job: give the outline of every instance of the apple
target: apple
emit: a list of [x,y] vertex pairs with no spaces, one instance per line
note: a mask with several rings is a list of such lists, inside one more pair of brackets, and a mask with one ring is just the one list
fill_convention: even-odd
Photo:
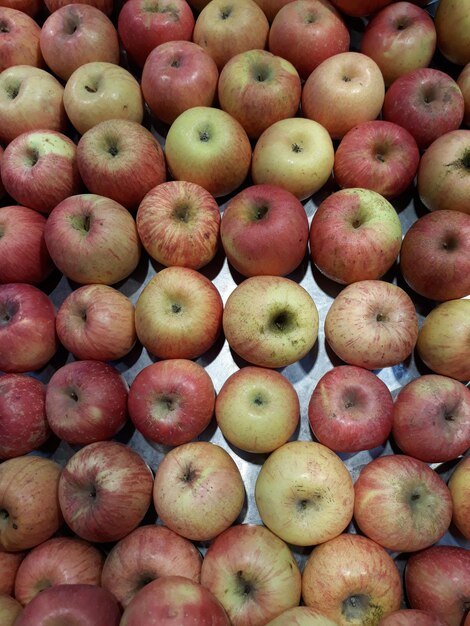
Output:
[[446,59],[458,65],[463,66],[470,61],[470,4],[469,0],[462,0],[457,4],[451,0],[441,0],[437,8],[435,16],[435,25],[437,33],[437,44],[439,49]]
[[424,151],[439,137],[460,127],[464,113],[464,98],[456,81],[447,74],[431,67],[412,70],[396,79],[390,86],[385,96],[383,106],[383,119],[399,125],[406,129],[415,139],[419,148]]
[[452,520],[454,524],[466,540],[470,540],[470,517],[469,513],[470,501],[470,457],[468,456],[459,462],[453,471],[449,480],[448,485],[452,497],[453,507]]
[[26,65],[17,65],[6,69],[0,73],[0,141],[7,144],[16,137],[26,131],[38,129],[46,129],[58,131],[64,131],[67,125],[67,116],[65,112],[63,100],[64,88],[54,76],[42,69]]
[[395,454],[375,458],[363,467],[355,483],[354,518],[360,530],[368,537],[388,550],[403,552],[413,552],[427,548],[443,537],[450,525],[452,514],[452,501],[449,489],[439,475],[424,462],[407,455]]
[[[166,180],[166,165],[163,150],[160,144],[151,132],[137,122],[121,119],[110,119],[99,123],[87,131],[78,142],[77,151],[78,169],[87,188],[91,193],[109,197],[131,211],[136,210],[146,193]],[[138,169],[139,175],[134,175]]]
[[34,548],[25,556],[18,570],[15,582],[15,598],[23,605],[27,604],[46,589],[55,585],[66,584],[80,584],[99,585],[104,558],[100,551],[95,547],[79,539],[64,537],[58,537],[47,540]]
[[197,270],[206,265],[215,257],[219,247],[220,213],[218,204],[212,195],[198,184],[182,180],[183,181],[171,181],[157,185],[147,193],[139,205],[136,217],[137,230],[141,241],[150,257],[165,266],[182,266]]
[[47,249],[44,238],[44,233],[46,218],[33,209],[21,206],[7,206],[0,209],[0,283],[19,283],[23,282],[36,285],[44,281],[53,270],[54,266]]
[[115,368],[109,364],[99,361],[86,360],[68,363],[57,369],[48,382],[45,400],[45,408],[49,425],[53,432],[61,439],[72,445],[77,444],[83,445],[112,438],[122,429],[127,419],[127,405],[128,387],[126,382]]
[[21,552],[6,552],[0,549],[0,596],[7,595],[13,595],[14,589],[14,584],[18,568],[25,554]]
[[39,11],[43,6],[42,0],[2,0],[2,6],[8,7],[17,10],[21,11],[27,14],[31,17],[35,17]]
[[109,542],[121,539],[138,526],[144,517],[149,507],[152,495],[153,477],[150,468],[137,452],[123,444],[111,441],[101,441],[84,446],[70,458],[64,468],[60,477],[58,492],[60,505],[65,521],[78,536],[86,540],[96,542]]
[[435,374],[427,374],[414,379],[402,388],[395,400],[393,410],[393,437],[399,447],[405,454],[429,463],[439,463],[456,459],[470,447],[470,389],[454,379]]
[[129,57],[139,68],[143,67],[148,56],[152,50],[161,44],[171,41],[191,40],[195,21],[192,11],[186,0],[127,0],[122,6],[118,18],[118,31],[121,42]]
[[198,583],[181,576],[164,576],[150,583],[141,589],[126,608],[119,626],[152,626],[156,624],[160,626],[171,626],[176,623],[180,626],[230,626],[230,622],[222,606],[209,590]]
[[374,15],[369,22],[361,40],[360,51],[374,60],[380,68],[387,87],[396,79],[412,70],[423,67],[428,67],[433,57],[436,47],[437,36],[433,20],[426,10],[409,2],[393,2]]
[[72,195],[80,193],[82,184],[77,164],[77,152],[75,144],[66,136],[59,132],[48,130],[32,130],[21,134],[11,141],[5,150],[2,163],[2,181],[6,190],[18,203],[40,212],[48,214],[62,201]]
[[61,526],[63,522],[57,494],[59,479],[62,469],[59,464],[49,459],[38,456],[31,456],[27,455],[6,460],[0,464],[0,550],[5,550],[11,552],[19,552],[36,546],[50,538]]
[[380,278],[394,265],[399,253],[402,240],[402,230],[399,218],[393,205],[377,192],[360,188],[351,188],[334,192],[321,202],[313,217],[310,227],[310,252],[312,260],[321,272],[329,278],[341,284],[348,284],[363,280]]
[[21,604],[11,596],[2,594],[0,597],[0,619],[3,626],[14,626],[15,621],[21,612],[22,608]]
[[299,75],[294,66],[286,59],[265,50],[255,49],[242,52],[234,56],[226,63],[221,71],[218,84],[218,98],[220,107],[240,122],[250,138],[257,139],[261,133],[274,123],[282,119],[295,117],[299,107],[301,94],[301,83]]
[[426,316],[420,329],[416,346],[418,355],[427,366],[435,373],[454,378],[461,381],[470,381],[470,363],[467,357],[470,344],[470,299],[455,299],[440,304],[436,307]]
[[300,403],[296,390],[290,381],[276,370],[250,366],[246,366],[229,376],[224,382],[216,398],[215,411],[218,426],[229,443],[245,451],[256,453],[265,453],[273,451],[288,441],[298,426],[300,414]]
[[269,30],[269,23],[264,13],[254,0],[239,0],[229,3],[224,0],[212,0],[201,10],[196,20],[193,33],[193,41],[202,46],[215,61],[220,72],[230,58],[243,51],[257,49],[264,49],[267,43]]
[[335,181],[341,188],[364,188],[373,190],[387,198],[393,198],[401,194],[411,187],[417,171],[420,159],[420,153],[414,137],[405,129],[397,124],[381,120],[373,120],[358,124],[344,135],[335,153],[334,172]]
[[411,609],[405,609],[392,612],[380,622],[381,626],[448,626],[447,622],[443,621],[440,617],[434,615],[431,612]]
[[470,130],[461,129],[446,133],[434,141],[422,156],[418,170],[417,187],[420,199],[429,211],[442,210],[455,210],[470,214],[470,205],[469,201],[470,187]]
[[[54,208],[47,221],[44,233],[46,244],[50,255],[56,266],[71,280],[81,284],[101,284],[112,285],[128,277],[136,268],[140,259],[141,248],[135,222],[131,214],[120,204],[106,197],[95,194],[79,194],[65,199]],[[72,249],[74,254],[69,254]]]
[[0,9],[0,72],[9,67],[17,65],[29,65],[37,67],[43,67],[44,63],[41,52],[39,43],[41,30],[40,26],[27,14],[21,11],[2,5]]
[[101,581],[101,586],[109,590],[118,600],[121,606],[126,608],[139,591],[155,579],[168,576],[182,576],[199,584],[202,561],[202,556],[193,544],[166,527],[155,525],[145,525],[137,528],[117,543],[108,554],[104,564]]
[[[101,11],[109,17],[112,14],[114,2],[113,0],[85,0],[81,3],[90,5],[96,8]],[[43,0],[46,7],[51,14],[58,10],[64,6],[71,4],[70,0]]]
[[470,213],[466,214],[459,211],[441,210],[426,214],[414,222],[405,234],[400,251],[400,268],[403,276],[410,287],[422,296],[439,301],[457,299],[470,294]]
[[308,416],[310,425],[315,436],[319,442],[337,452],[355,452],[372,449],[384,444],[391,432],[393,416],[393,400],[387,385],[371,372],[357,366],[345,365],[332,368],[321,377],[311,394],[308,406]]
[[245,280],[234,289],[227,299],[223,315],[223,331],[231,349],[247,362],[261,367],[276,368],[285,367],[305,357],[312,349],[317,339],[318,331],[318,311],[313,299],[304,287],[290,279],[276,276],[254,276]]
[[378,12],[394,0],[332,0],[332,3],[340,10],[347,15],[355,17],[363,17]]
[[56,325],[58,337],[65,348],[71,352],[77,359],[103,361],[120,359],[130,352],[136,341],[134,304],[126,295],[114,288],[106,285],[86,285],[71,292],[64,300],[60,306],[57,315]]
[[152,114],[157,118],[167,124],[171,124],[183,111],[196,106],[212,107],[217,91],[217,86],[219,74],[216,63],[208,53],[200,46],[192,42],[183,40],[162,43],[149,53],[143,69],[141,79],[141,86],[144,98]]
[[180,535],[193,541],[207,541],[214,538],[229,527],[238,517],[242,510],[245,498],[245,490],[242,477],[235,462],[225,449],[211,442],[199,441],[183,444],[172,449],[163,457],[156,471],[154,484],[153,499],[157,514],[164,525]]
[[214,386],[209,375],[202,366],[188,359],[167,359],[142,368],[134,379],[130,387],[128,402],[129,414],[136,428],[148,440],[168,446],[174,446],[189,442],[199,436],[209,424],[214,414],[215,398]]
[[300,264],[304,258],[307,248],[309,229],[307,214],[301,202],[290,192],[278,186],[265,184],[249,186],[230,199],[223,212],[220,234],[223,247],[228,260],[237,271],[248,277],[259,275],[284,276],[294,271]]
[[385,89],[384,80],[379,67],[371,58],[361,53],[351,51],[334,55],[325,60],[313,70],[307,79],[303,87],[301,102],[303,115],[307,118],[318,122],[328,131],[333,139],[340,139],[351,129],[362,122],[373,120],[379,115],[384,101]]
[[41,369],[54,355],[58,347],[58,342],[55,328],[56,316],[55,306],[48,295],[35,286],[23,283],[8,283],[0,286],[0,370],[4,372],[20,373]]
[[299,440],[287,443],[271,453],[262,466],[255,483],[255,500],[259,514],[264,525],[286,542],[298,546],[310,546],[325,542],[341,534],[351,521],[354,503],[354,490],[351,476],[345,464],[334,452],[320,443]]
[[427,610],[437,617],[441,618],[449,626],[460,626],[467,614],[470,597],[470,550],[461,547],[440,545],[431,547],[411,556],[408,561],[405,571],[405,580],[406,592],[411,608]]
[[223,605],[233,626],[251,626],[255,624],[264,624],[284,611],[299,604],[301,593],[301,574],[295,559],[287,544],[263,526],[252,524],[239,524],[228,529],[216,537],[209,547],[203,560],[201,572],[201,582]]
[[302,79],[306,80],[314,69],[324,60],[334,55],[349,51],[350,36],[347,26],[339,13],[328,0],[296,0],[285,4],[279,10],[273,19],[269,33],[269,50],[274,54],[284,58],[293,64]]
[[79,584],[71,584],[69,585],[57,585],[46,589],[35,597],[24,609],[15,622],[15,626],[48,626],[52,624],[73,624],[79,626],[119,626],[121,613],[116,600],[108,591],[95,585]]
[[57,76],[66,81],[77,68],[87,63],[97,61],[119,64],[119,44],[117,31],[112,22],[103,11],[90,4],[80,3],[66,4],[47,17],[41,29],[40,38],[41,51],[48,66]]
[[232,192],[244,182],[249,171],[252,151],[248,137],[241,124],[226,112],[212,107],[198,106],[189,109],[180,114],[171,125],[166,138],[165,151],[168,165],[174,179],[179,180],[186,180],[200,185],[216,197],[224,196]]
[[330,177],[334,161],[334,148],[330,137],[325,128],[318,123],[304,118],[289,118],[274,123],[262,133],[256,143],[253,153],[251,172],[254,184],[267,184],[279,186],[290,192],[301,200],[305,200],[323,187]]
[[45,405],[46,385],[36,378],[22,374],[5,374],[0,377],[0,458],[5,459],[24,455],[42,446],[47,440],[51,433],[46,416]]
[[135,326],[138,339],[150,353],[161,359],[195,359],[211,348],[219,336],[222,326],[223,301],[215,285],[205,276],[193,269],[175,266],[166,268],[157,273],[145,286],[138,298],[135,309]]
[[366,368],[372,370],[396,365],[409,357],[414,349],[418,335],[418,320],[414,303],[406,292],[396,285],[380,280],[361,280],[346,286],[334,300],[327,313],[324,326],[326,340],[337,356],[348,364]]
[[376,543],[365,537],[353,534],[342,534],[313,549],[305,565],[302,580],[302,596],[306,605],[322,612],[338,626],[348,626],[353,623],[375,626],[382,623],[382,619],[392,612],[400,608],[402,588],[400,575],[395,563],[389,554]]
[[310,607],[298,606],[287,610],[268,622],[265,626],[337,626],[336,622],[329,620],[325,615]]
[[463,123],[468,127],[470,127],[470,60],[462,70],[459,75],[457,79],[457,83],[463,95],[465,108],[464,117]]
[[64,91],[64,106],[68,117],[75,128],[82,135],[98,123],[108,119],[125,119],[142,123],[144,110],[142,93],[138,82],[128,70],[114,63],[95,61],[80,66],[71,74],[66,83]]

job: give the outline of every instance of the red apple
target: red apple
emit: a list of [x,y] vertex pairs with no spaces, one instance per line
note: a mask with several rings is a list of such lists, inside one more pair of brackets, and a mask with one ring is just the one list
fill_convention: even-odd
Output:
[[37,287],[22,283],[9,283],[0,286],[0,370],[7,372],[24,372],[41,369],[50,360],[57,350],[58,344],[55,327],[56,319],[55,307],[51,299]]
[[470,540],[470,457],[468,456],[459,462],[453,471],[449,480],[448,485],[452,497],[453,507],[452,519],[454,524],[466,540]]
[[69,363],[57,369],[48,382],[45,403],[48,423],[55,434],[68,443],[82,445],[111,438],[115,436],[125,424],[127,419],[127,384],[117,370],[109,364],[98,361],[85,360]]
[[447,622],[430,612],[411,609],[402,609],[394,612],[390,614],[380,622],[380,626],[448,626]]
[[337,626],[337,624],[315,609],[304,606],[298,606],[285,611],[272,620],[271,619],[265,626]]
[[437,8],[435,16],[435,25],[437,33],[437,45],[444,57],[453,63],[463,66],[470,61],[470,4],[469,0],[462,0],[457,4],[451,0],[441,0]]
[[14,589],[14,584],[18,568],[25,554],[21,552],[6,552],[0,549],[0,595],[13,595]]
[[465,110],[463,123],[468,127],[470,127],[470,62],[465,65],[457,79],[457,83],[462,93],[464,100]]
[[35,17],[41,8],[43,8],[43,4],[42,0],[2,0],[2,6],[8,7],[17,10],[21,11],[27,14],[32,17]]
[[22,610],[21,604],[11,596],[0,594],[0,619],[3,626],[14,626],[15,622]]
[[17,65],[29,65],[37,67],[44,67],[44,62],[41,52],[39,42],[41,30],[40,26],[28,15],[21,11],[2,5],[0,8],[0,72],[9,67]]
[[392,2],[394,0],[332,0],[333,4],[345,14],[356,17],[363,17],[377,12]]
[[349,51],[350,39],[349,31],[340,14],[328,0],[297,0],[285,4],[280,8],[272,22],[269,34],[269,51],[291,62],[297,70],[301,78],[306,80],[313,70],[323,61],[331,56]]
[[[86,4],[93,6],[104,13],[108,16],[110,16],[113,10],[114,0],[85,0],[81,3]],[[44,3],[51,14],[58,10],[62,7],[74,3],[69,0],[44,0]]]
[[144,517],[151,503],[153,480],[152,473],[149,467],[137,452],[123,444],[111,441],[103,441],[90,444],[82,448],[71,457],[62,471],[59,483],[58,494],[60,505],[65,521],[78,536],[89,541],[100,542],[118,541],[138,526]]

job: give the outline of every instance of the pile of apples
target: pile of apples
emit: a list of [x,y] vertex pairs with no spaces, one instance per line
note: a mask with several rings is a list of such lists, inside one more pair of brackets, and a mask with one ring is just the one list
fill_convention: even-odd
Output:
[[470,626],[470,287],[470,0],[395,2],[391,0],[171,0],[90,0],[84,5],[55,0],[0,0],[0,626],[230,626]]

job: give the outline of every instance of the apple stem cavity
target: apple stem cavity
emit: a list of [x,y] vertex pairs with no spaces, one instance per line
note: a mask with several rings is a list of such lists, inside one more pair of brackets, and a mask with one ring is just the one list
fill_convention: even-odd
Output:
[[7,302],[0,306],[0,326],[9,324],[12,319],[17,311],[18,308],[16,304],[9,303]]
[[301,153],[303,150],[301,146],[297,143],[293,143],[292,146],[292,151],[295,153]]
[[364,594],[358,594],[347,597],[342,604],[342,613],[346,620],[346,621],[350,622],[362,620],[367,616],[367,621],[364,620],[365,623],[376,624],[379,622],[383,615],[383,610],[380,606],[372,604],[369,597]]
[[71,222],[73,228],[85,234],[89,232],[91,227],[92,219],[90,214],[83,215],[77,215],[72,217]]
[[233,10],[233,7],[231,6],[227,6],[220,10],[220,16],[222,20],[225,20],[229,18]]
[[236,574],[237,580],[237,584],[238,592],[240,596],[248,597],[252,594],[253,590],[253,586],[251,582],[247,581],[245,578],[242,570],[239,570]]
[[290,315],[288,311],[283,311],[274,316],[271,323],[271,328],[276,332],[280,331],[281,332],[288,330],[291,325],[292,320]]
[[173,213],[174,217],[179,221],[183,223],[188,223],[190,220],[190,209],[188,205],[187,204],[183,204],[176,207]]
[[255,221],[259,221],[265,218],[268,213],[269,209],[270,208],[266,205],[263,205],[259,206],[255,206],[254,209],[253,213],[253,217]]
[[179,12],[177,8],[172,5],[162,6],[160,2],[156,1],[148,2],[144,5],[143,10],[148,13],[158,14],[157,13],[164,14],[168,14],[174,22],[178,21],[179,17]]
[[178,58],[173,59],[170,64],[171,67],[175,68],[179,68],[181,64],[181,60],[178,56]]
[[7,23],[3,20],[1,20],[0,23],[0,32],[5,33],[9,33],[10,31],[10,29]]
[[27,156],[27,163],[30,167],[34,167],[36,165],[39,160],[39,154],[37,150],[38,149],[32,148],[28,151]]
[[171,305],[171,309],[172,313],[178,314],[181,313],[182,309],[181,305],[175,303]]
[[199,138],[201,142],[208,142],[210,139],[210,133],[208,129],[205,129],[199,132]]
[[80,18],[77,14],[73,13],[69,13],[66,18],[64,22],[64,33],[68,35],[74,35],[78,29],[80,22]]
[[15,83],[17,84],[9,84],[6,88],[7,96],[12,100],[16,98],[18,96],[20,88],[20,83]]

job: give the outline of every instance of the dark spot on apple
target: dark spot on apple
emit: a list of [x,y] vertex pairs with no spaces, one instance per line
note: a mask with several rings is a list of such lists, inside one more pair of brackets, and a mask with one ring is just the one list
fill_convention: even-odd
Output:
[[451,422],[455,422],[455,416],[451,413],[445,412],[444,417],[445,421]]
[[385,162],[385,158],[383,154],[381,153],[377,153],[375,156],[376,160],[383,163]]
[[178,314],[180,313],[182,309],[181,305],[175,303],[171,305],[171,309],[172,313]]
[[225,20],[229,18],[233,10],[233,7],[229,5],[220,10],[220,16],[222,20]]
[[349,77],[345,75],[343,75],[342,80],[345,82],[351,82],[352,79]]
[[381,313],[377,313],[376,316],[376,321],[378,322],[382,322],[387,320],[387,316]]
[[3,20],[0,20],[0,32],[3,33],[8,33],[11,31],[7,22]]
[[303,499],[298,502],[297,507],[298,509],[303,511],[307,509],[309,501],[307,500],[309,499]]
[[295,153],[300,153],[304,150],[303,149],[298,143],[293,143],[292,146],[292,151]]
[[262,406],[264,403],[264,401],[261,395],[262,394],[257,394],[253,400],[254,401],[252,402],[258,406]]
[[199,132],[199,138],[201,142],[208,142],[210,139],[210,133],[208,129],[205,129]]
[[18,529],[18,525],[15,523],[13,523],[12,526],[13,529],[16,530]]
[[414,492],[414,493],[411,494],[410,499],[413,502],[415,502],[419,500],[421,496],[419,493]]
[[163,395],[160,399],[160,403],[169,411],[171,411],[175,409],[175,399],[170,396]]
[[18,84],[12,85],[11,84],[6,87],[7,96],[11,99],[13,100],[14,99],[18,96],[20,88],[20,84],[16,83]]
[[184,470],[183,474],[182,475],[182,481],[186,483],[190,483],[194,481],[197,475],[197,471],[192,468],[191,464],[188,464]]

